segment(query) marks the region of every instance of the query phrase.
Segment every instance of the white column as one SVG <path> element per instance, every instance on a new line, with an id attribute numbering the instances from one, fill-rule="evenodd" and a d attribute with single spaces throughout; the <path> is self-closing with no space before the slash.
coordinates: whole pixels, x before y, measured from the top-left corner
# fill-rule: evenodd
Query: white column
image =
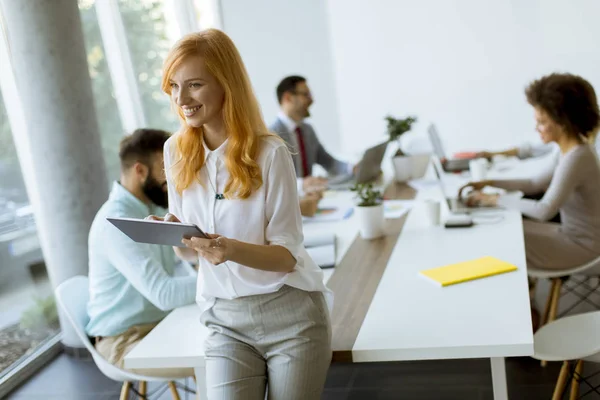
<path id="1" fill-rule="evenodd" d="M 205 29 L 211 28 L 224 29 L 220 0 L 167 0 L 166 6 L 172 10 L 179 30 L 179 36 Z"/>
<path id="2" fill-rule="evenodd" d="M 201 17 L 200 24 L 202 29 L 210 28 L 214 28 L 219 29 L 225 31 L 224 20 L 222 9 L 221 0 L 198 0 L 203 7 L 202 11 L 209 14 L 205 17 Z"/>
<path id="3" fill-rule="evenodd" d="M 197 11 L 192 0 L 170 0 L 165 4 L 169 7 L 172 8 L 179 31 L 179 37 L 183 36 L 189 33 L 196 32 L 200 29 L 197 16 Z"/>
<path id="4" fill-rule="evenodd" d="M 38 232 L 50 280 L 53 288 L 74 275 L 88 275 L 87 239 L 90 226 L 97 211 L 108 196 L 108 187 L 98 126 L 96 117 L 79 12 L 76 0 L 0 0 L 8 41 L 9 62 L 14 79 L 13 84 L 2 79 L 2 87 L 6 103 L 19 112 L 10 119 L 17 150 L 27 183 L 28 193 L 35 210 Z M 69 346 L 81 346 L 79 341 L 62 316 L 63 343 Z"/>

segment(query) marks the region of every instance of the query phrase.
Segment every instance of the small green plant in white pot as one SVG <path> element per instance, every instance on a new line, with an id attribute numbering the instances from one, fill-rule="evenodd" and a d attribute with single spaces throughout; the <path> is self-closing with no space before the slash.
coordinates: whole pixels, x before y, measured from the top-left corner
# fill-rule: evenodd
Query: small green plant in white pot
<path id="1" fill-rule="evenodd" d="M 415 116 L 410 116 L 403 119 L 397 119 L 389 115 L 385 117 L 387 124 L 387 131 L 390 142 L 397 142 L 399 148 L 394 155 L 392 160 L 394 168 L 394 172 L 395 180 L 399 182 L 405 182 L 409 180 L 422 177 L 424 174 L 429 161 L 429 156 L 417 155 L 408 155 L 403 152 L 400 143 L 400 139 L 403 135 L 411 130 L 412 126 L 417 120 Z"/>
<path id="2" fill-rule="evenodd" d="M 365 184 L 357 184 L 351 189 L 357 192 L 357 197 L 359 201 L 355 208 L 358 218 L 360 224 L 359 229 L 361 237 L 365 239 L 374 239 L 384 235 L 384 216 L 383 197 L 381 191 L 374 189 L 371 183 Z"/>
<path id="3" fill-rule="evenodd" d="M 417 118 L 413 116 L 408 117 L 403 119 L 397 119 L 389 115 L 385 117 L 387 124 L 387 132 L 389 136 L 389 142 L 397 141 L 407 132 L 411 130 L 413 124 L 417 122 Z M 405 155 L 398 145 L 398 149 L 395 155 L 397 156 L 401 156 Z"/>

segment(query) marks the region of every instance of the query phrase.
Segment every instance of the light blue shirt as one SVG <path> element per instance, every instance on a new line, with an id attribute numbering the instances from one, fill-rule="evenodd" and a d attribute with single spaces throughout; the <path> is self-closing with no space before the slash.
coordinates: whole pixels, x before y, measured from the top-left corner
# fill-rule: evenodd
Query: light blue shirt
<path id="1" fill-rule="evenodd" d="M 115 181 L 107 202 L 101 207 L 92 224 L 89 236 L 89 266 L 90 300 L 87 307 L 90 320 L 85 329 L 89 336 L 113 336 L 122 333 L 132 326 L 157 322 L 166 316 L 169 310 L 194 302 L 196 291 L 196 277 L 173 277 L 176 260 L 172 247 L 140 243 L 136 243 L 107 221 L 106 217 L 144 218 L 151 214 L 165 214 L 159 207 L 150 207 L 141 201 Z"/>

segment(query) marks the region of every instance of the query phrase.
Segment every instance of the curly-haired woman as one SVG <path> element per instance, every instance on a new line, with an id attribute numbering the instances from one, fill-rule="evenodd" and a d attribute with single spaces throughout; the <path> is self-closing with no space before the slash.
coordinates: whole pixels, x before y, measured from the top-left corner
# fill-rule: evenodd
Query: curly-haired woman
<path id="1" fill-rule="evenodd" d="M 533 106 L 539 134 L 544 143 L 555 142 L 561 150 L 558 162 L 531 179 L 513 180 L 496 180 L 470 183 L 461 189 L 459 196 L 467 186 L 474 190 L 467 196 L 467 203 L 472 206 L 483 205 L 497 205 L 510 209 L 516 209 L 531 219 L 523 221 L 527 265 L 539 269 L 559 269 L 579 266 L 600 256 L 600 168 L 595 151 L 588 139 L 598 129 L 600 114 L 595 91 L 589 82 L 576 75 L 555 73 L 532 82 L 526 90 L 527 101 Z M 480 191 L 487 186 L 523 191 L 526 195 L 545 191 L 545 195 L 540 200 L 518 199 L 508 196 L 485 194 Z M 561 224 L 548 222 L 559 210 L 561 217 Z"/>

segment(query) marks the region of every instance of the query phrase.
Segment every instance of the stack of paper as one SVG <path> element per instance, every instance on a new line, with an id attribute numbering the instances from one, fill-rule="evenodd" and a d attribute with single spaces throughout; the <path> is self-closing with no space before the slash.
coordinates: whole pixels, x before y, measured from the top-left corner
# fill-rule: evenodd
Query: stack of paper
<path id="1" fill-rule="evenodd" d="M 447 286 L 459 283 L 517 270 L 516 266 L 492 257 L 488 256 L 469 261 L 454 264 L 422 271 L 419 273 L 439 286 Z"/>
<path id="2" fill-rule="evenodd" d="M 316 213 L 313 217 L 303 217 L 303 222 L 331 222 L 340 221 L 347 218 L 352 214 L 353 210 L 353 206 L 345 204 L 341 205 L 336 205 L 328 206 L 323 204 L 323 201 L 319 206 Z"/>
<path id="3" fill-rule="evenodd" d="M 384 200 L 384 215 L 385 219 L 392 219 L 399 218 L 406 214 L 414 205 L 414 200 Z"/>
<path id="4" fill-rule="evenodd" d="M 335 235 L 331 233 L 316 233 L 309 236 L 305 236 L 304 245 L 311 258 L 322 268 L 334 268 L 336 259 L 335 242 Z"/>

